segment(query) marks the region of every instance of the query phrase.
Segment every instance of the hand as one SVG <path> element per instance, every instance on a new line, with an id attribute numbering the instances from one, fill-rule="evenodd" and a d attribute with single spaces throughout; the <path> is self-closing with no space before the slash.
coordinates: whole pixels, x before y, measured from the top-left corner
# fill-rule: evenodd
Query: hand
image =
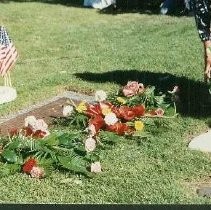
<path id="1" fill-rule="evenodd" d="M 204 76 L 204 80 L 205 82 L 209 82 L 211 78 L 211 41 L 206 41 L 204 42 L 205 60 L 205 67 Z"/>

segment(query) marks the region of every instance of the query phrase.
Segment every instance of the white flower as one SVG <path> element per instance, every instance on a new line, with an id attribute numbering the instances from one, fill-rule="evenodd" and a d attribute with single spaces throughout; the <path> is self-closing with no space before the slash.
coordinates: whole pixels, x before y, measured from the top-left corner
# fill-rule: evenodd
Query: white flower
<path id="1" fill-rule="evenodd" d="M 107 97 L 107 96 L 106 92 L 102 90 L 98 90 L 97 92 L 96 90 L 95 96 L 95 100 L 99 102 L 105 101 Z"/>
<path id="2" fill-rule="evenodd" d="M 94 125 L 92 124 L 91 123 L 88 127 L 88 131 L 91 137 L 95 136 L 96 134 L 96 129 Z"/>
<path id="3" fill-rule="evenodd" d="M 35 127 L 36 125 L 36 121 L 37 121 L 35 117 L 36 116 L 29 116 L 25 118 L 25 125 L 24 123 L 25 127 L 31 126 L 29 127 Z"/>
<path id="4" fill-rule="evenodd" d="M 63 107 L 63 116 L 66 117 L 72 114 L 73 110 L 74 110 L 73 106 L 69 105 L 67 105 Z"/>
<path id="5" fill-rule="evenodd" d="M 101 166 L 100 162 L 95 162 L 91 164 L 91 172 L 97 173 L 101 172 Z"/>
<path id="6" fill-rule="evenodd" d="M 27 116 L 29 117 L 25 118 L 25 127 L 26 127 L 30 128 L 33 132 L 35 132 L 39 130 L 45 132 L 45 134 L 46 132 L 45 137 L 49 135 L 51 133 L 48 130 L 48 126 L 43 119 L 37 119 L 33 116 Z"/>
<path id="7" fill-rule="evenodd" d="M 43 119 L 39 119 L 36 121 L 36 125 L 35 130 L 47 131 L 48 127 L 48 126 Z"/>
<path id="8" fill-rule="evenodd" d="M 116 114 L 111 112 L 112 113 L 107 114 L 104 119 L 104 120 L 107 125 L 114 125 L 117 121 L 118 123 L 118 117 L 117 119 Z"/>
<path id="9" fill-rule="evenodd" d="M 85 149 L 87 152 L 91 152 L 95 150 L 94 149 L 96 148 L 96 143 L 95 139 L 94 139 L 91 137 L 90 137 L 86 139 L 85 142 Z"/>

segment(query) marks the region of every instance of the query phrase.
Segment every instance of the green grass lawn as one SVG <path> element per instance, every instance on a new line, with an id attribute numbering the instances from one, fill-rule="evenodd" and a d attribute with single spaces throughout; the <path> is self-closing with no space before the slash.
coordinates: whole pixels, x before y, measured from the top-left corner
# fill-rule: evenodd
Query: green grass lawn
<path id="1" fill-rule="evenodd" d="M 0 106 L 0 115 L 3 116 L 58 94 L 68 89 L 91 93 L 98 89 L 102 89 L 111 92 L 121 84 L 131 78 L 145 81 L 151 75 L 154 80 L 167 73 L 176 78 L 185 78 L 190 84 L 202 82 L 203 60 L 202 47 L 196 31 L 193 17 L 172 17 L 134 13 L 127 13 L 115 15 L 101 14 L 95 10 L 69 6 L 36 2 L 10 2 L 0 4 L 1 10 L 0 16 L 1 24 L 5 25 L 14 41 L 19 53 L 19 59 L 12 74 L 13 86 L 17 89 L 18 97 L 14 102 Z M 44 180 L 35 180 L 21 174 L 0 179 L 1 190 L 0 203 L 26 203 L 142 203 L 146 204 L 171 203 L 211 203 L 209 199 L 198 197 L 195 192 L 196 188 L 194 183 L 203 182 L 211 173 L 211 159 L 210 155 L 187 150 L 187 145 L 193 135 L 197 135 L 206 129 L 206 116 L 200 116 L 196 117 L 189 113 L 171 121 L 171 128 L 160 132 L 147 141 L 135 142 L 122 141 L 109 151 L 103 151 L 103 159 L 102 163 L 104 172 L 91 179 L 69 174 L 63 174 L 56 172 Z"/>

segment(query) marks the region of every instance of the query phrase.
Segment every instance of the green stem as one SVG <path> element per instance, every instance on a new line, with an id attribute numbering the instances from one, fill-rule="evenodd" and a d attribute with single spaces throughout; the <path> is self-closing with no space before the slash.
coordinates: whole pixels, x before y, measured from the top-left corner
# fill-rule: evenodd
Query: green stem
<path id="1" fill-rule="evenodd" d="M 63 151 L 70 151 L 70 149 L 66 148 L 64 148 L 56 146 L 52 146 L 52 148 Z"/>
<path id="2" fill-rule="evenodd" d="M 149 116 L 151 115 L 147 116 L 146 115 L 144 116 L 139 117 L 141 118 L 158 118 L 171 119 L 176 118 L 174 117 L 178 116 L 178 113 L 177 113 L 172 116 Z"/>

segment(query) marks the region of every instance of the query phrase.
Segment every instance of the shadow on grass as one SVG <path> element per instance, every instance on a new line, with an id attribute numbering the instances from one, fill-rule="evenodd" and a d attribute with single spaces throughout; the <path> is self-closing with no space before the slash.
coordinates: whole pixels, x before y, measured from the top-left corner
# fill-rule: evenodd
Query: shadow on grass
<path id="1" fill-rule="evenodd" d="M 114 8 L 113 6 L 109 6 L 109 7 L 97 11 L 101 14 L 114 15 L 115 15 L 127 13 L 137 13 L 141 15 L 143 14 L 152 15 L 161 15 L 160 12 L 160 8 L 149 8 L 145 7 L 141 8 L 122 8 Z M 182 9 L 177 9 L 177 10 L 169 14 L 166 15 L 170 16 L 180 17 L 183 16 L 192 16 L 192 13 L 188 14 L 187 11 L 181 8 Z"/>
<path id="2" fill-rule="evenodd" d="M 112 5 L 99 11 L 99 13 L 106 14 L 114 15 L 124 13 L 135 13 L 152 15 L 156 15 L 160 14 L 160 6 L 163 1 L 164 0 L 132 0 L 134 1 L 128 0 L 116 0 L 116 5 Z M 181 1 L 177 0 L 174 4 L 174 6 L 168 11 L 167 15 L 174 16 L 178 16 L 189 15 L 188 11 L 185 8 L 184 2 L 180 0 Z"/>
<path id="3" fill-rule="evenodd" d="M 152 15 L 155 14 L 160 14 L 160 5 L 162 1 L 163 0 L 157 0 L 156 4 L 153 0 L 149 0 L 142 1 L 136 0 L 132 1 L 128 0 L 122 0 L 119 2 L 118 0 L 116 6 L 112 5 L 103 9 L 97 11 L 101 14 L 108 14 L 115 15 L 125 13 L 135 13 Z M 19 2 L 37 2 L 53 4 L 59 4 L 63 5 L 68 6 L 83 8 L 88 8 L 83 6 L 84 2 L 84 0 L 0 0 L 0 3 Z M 171 11 L 171 15 L 175 16 L 179 16 L 184 15 L 182 12 L 181 5 L 174 7 L 178 9 Z"/>
<path id="4" fill-rule="evenodd" d="M 180 77 L 167 73 L 156 73 L 148 71 L 129 70 L 115 70 L 103 73 L 94 73 L 88 72 L 80 73 L 76 73 L 75 76 L 83 80 L 99 83 L 104 83 L 108 82 L 115 83 L 119 85 L 125 85 L 129 81 L 138 81 L 142 83 L 146 86 L 148 85 L 155 86 L 158 91 L 166 92 L 171 89 L 176 85 L 178 85 L 180 89 L 180 94 L 181 104 L 178 108 L 179 113 L 184 116 L 188 116 L 200 118 L 201 117 L 207 117 L 211 116 L 211 96 L 209 93 L 207 84 L 201 82 L 192 80 L 185 77 Z"/>
<path id="5" fill-rule="evenodd" d="M 0 2 L 2 3 L 17 2 L 39 2 L 43 3 L 56 4 L 60 4 L 68 6 L 79 7 L 83 7 L 83 0 L 1 0 Z"/>

